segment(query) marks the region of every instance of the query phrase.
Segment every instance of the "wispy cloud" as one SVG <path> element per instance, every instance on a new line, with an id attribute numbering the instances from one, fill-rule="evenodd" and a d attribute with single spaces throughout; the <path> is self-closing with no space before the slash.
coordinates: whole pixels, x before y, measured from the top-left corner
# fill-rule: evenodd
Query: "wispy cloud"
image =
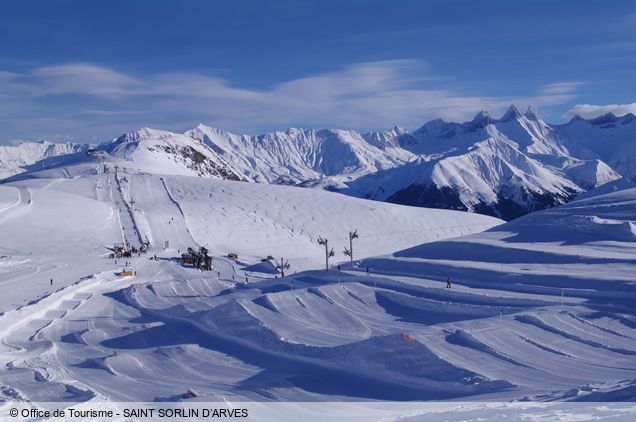
<path id="1" fill-rule="evenodd" d="M 94 64 L 76 63 L 38 68 L 22 74 L 0 72 L 0 132 L 2 136 L 18 138 L 49 136 L 62 136 L 88 139 L 113 137 L 122 131 L 146 125 L 170 129 L 185 129 L 199 121 L 231 130 L 252 132 L 294 126 L 329 127 L 347 127 L 359 129 L 378 129 L 398 125 L 414 128 L 431 119 L 468 120 L 479 110 L 488 109 L 494 114 L 502 112 L 511 102 L 523 107 L 532 104 L 540 107 L 563 104 L 574 99 L 581 82 L 557 82 L 537 88 L 535 95 L 502 97 L 466 95 L 448 88 L 440 89 L 435 86 L 436 79 L 425 62 L 417 60 L 394 60 L 355 64 L 337 71 L 322 73 L 283 82 L 262 90 L 237 87 L 220 77 L 190 72 L 156 73 L 139 77 Z"/>
<path id="2" fill-rule="evenodd" d="M 539 91 L 540 95 L 568 95 L 573 93 L 577 91 L 580 86 L 584 85 L 584 82 L 576 81 L 569 82 L 562 82 L 545 85 Z"/>
<path id="3" fill-rule="evenodd" d="M 633 103 L 623 104 L 595 105 L 589 104 L 577 104 L 565 113 L 565 117 L 570 118 L 576 115 L 586 118 L 593 118 L 608 113 L 612 113 L 617 116 L 622 116 L 629 113 L 636 114 L 636 102 Z"/>

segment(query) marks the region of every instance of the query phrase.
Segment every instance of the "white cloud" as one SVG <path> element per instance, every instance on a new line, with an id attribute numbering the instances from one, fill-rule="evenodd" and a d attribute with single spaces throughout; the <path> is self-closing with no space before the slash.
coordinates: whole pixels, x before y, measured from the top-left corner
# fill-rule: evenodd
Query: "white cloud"
<path id="1" fill-rule="evenodd" d="M 0 73 L 0 87 L 9 88 L 11 93 L 25 96 L 38 97 L 67 94 L 81 94 L 109 98 L 120 98 L 127 95 L 129 89 L 139 85 L 140 81 L 127 75 L 100 66 L 85 64 L 69 64 L 65 65 L 37 68 L 26 74 L 5 73 L 4 77 Z"/>
<path id="2" fill-rule="evenodd" d="M 553 95 L 570 94 L 576 91 L 580 86 L 584 84 L 583 82 L 574 81 L 570 82 L 562 82 L 545 85 L 540 89 L 539 93 L 542 95 Z"/>
<path id="3" fill-rule="evenodd" d="M 576 115 L 578 115 L 584 118 L 593 118 L 608 113 L 612 113 L 617 116 L 622 116 L 629 113 L 636 114 L 636 102 L 632 103 L 626 104 L 595 105 L 589 104 L 577 104 L 565 113 L 565 117 L 570 118 Z"/>
<path id="4" fill-rule="evenodd" d="M 220 77 L 190 72 L 154 73 L 141 78 L 93 64 L 74 63 L 34 69 L 24 74 L 0 72 L 0 97 L 12 99 L 0 105 L 0 129 L 7 138 L 39 137 L 46 133 L 67 134 L 72 137 L 112 137 L 123 131 L 143 126 L 152 126 L 174 130 L 185 129 L 199 121 L 231 130 L 253 132 L 295 126 L 326 127 L 344 127 L 360 129 L 388 128 L 396 124 L 410 128 L 417 127 L 430 119 L 439 117 L 449 120 L 468 120 L 480 109 L 490 110 L 493 114 L 500 113 L 512 102 L 522 107 L 532 104 L 540 107 L 562 104 L 573 99 L 581 82 L 560 82 L 537 88 L 537 95 L 526 97 L 500 97 L 464 95 L 453 90 L 437 88 L 426 63 L 416 60 L 395 60 L 354 64 L 337 71 L 322 73 L 279 83 L 266 89 L 249 89 L 238 87 Z"/>

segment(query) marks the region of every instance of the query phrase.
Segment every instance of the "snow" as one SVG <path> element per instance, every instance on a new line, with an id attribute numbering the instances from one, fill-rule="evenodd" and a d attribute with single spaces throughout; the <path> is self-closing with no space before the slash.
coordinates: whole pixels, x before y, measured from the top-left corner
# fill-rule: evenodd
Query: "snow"
<path id="1" fill-rule="evenodd" d="M 424 209 L 372 202 L 328 192 L 283 186 L 249 184 L 237 182 L 193 180 L 189 178 L 165 177 L 165 183 L 186 217 L 177 216 L 176 221 L 184 220 L 196 243 L 207 247 L 219 254 L 235 253 L 256 259 L 270 255 L 291 259 L 295 269 L 311 268 L 324 261 L 324 249 L 317 242 L 319 235 L 330 240 L 330 245 L 336 248 L 339 256 L 344 258 L 341 251 L 348 245 L 348 232 L 357 228 L 361 235 L 355 246 L 356 257 L 386 253 L 405 246 L 480 231 L 497 224 L 498 220 L 482 216 L 475 217 L 458 212 Z M 155 206 L 138 196 L 136 205 L 143 214 L 151 214 Z M 133 176 L 133 185 L 157 183 L 152 176 Z M 176 247 L 182 249 L 187 245 L 174 239 Z M 153 239 L 160 240 L 164 238 L 153 234 Z"/>
<path id="2" fill-rule="evenodd" d="M 242 173 L 259 182 L 293 184 L 326 177 L 335 177 L 330 183 L 337 185 L 340 181 L 355 178 L 361 175 L 392 167 L 412 159 L 414 155 L 396 145 L 396 138 L 403 132 L 398 128 L 382 133 L 372 133 L 363 135 L 351 130 L 316 130 L 292 128 L 284 132 L 273 132 L 258 136 L 237 135 L 203 125 L 199 125 L 194 129 L 185 133 L 189 136 L 202 141 L 223 157 Z"/>
<path id="3" fill-rule="evenodd" d="M 70 162 L 22 176 L 0 186 L 0 266 L 0 283 L 6 293 L 0 301 L 0 380 L 4 399 L 83 402 L 187 400 L 186 390 L 196 390 L 200 400 L 303 401 L 328 400 L 538 400 L 633 399 L 636 347 L 634 257 L 636 189 L 620 187 L 501 225 L 501 220 L 463 212 L 417 208 L 364 200 L 326 191 L 170 174 L 175 168 L 159 166 L 164 173 L 153 173 L 129 150 L 108 160 Z M 116 275 L 124 263 L 108 259 L 109 247 L 125 238 L 132 244 L 149 242 L 151 252 L 127 259 L 138 274 L 130 278 Z M 212 250 L 214 270 L 206 273 L 182 266 L 172 258 L 187 247 L 205 246 Z M 280 279 L 270 262 L 260 260 L 268 255 L 287 258 L 293 267 Z M 361 234 L 354 242 L 355 264 L 352 268 L 340 249 L 348 245 L 348 231 L 355 229 Z M 324 249 L 316 242 L 319 235 L 338 251 L 329 271 L 324 271 Z M 189 142 L 154 133 L 140 133 L 142 138 Z M 240 254 L 236 262 L 225 257 L 229 251 Z M 453 283 L 450 289 L 444 287 L 449 276 Z"/>
<path id="4" fill-rule="evenodd" d="M 147 128 L 123 135 L 111 144 L 102 145 L 101 149 L 118 159 L 122 167 L 134 169 L 138 171 L 166 174 L 225 178 L 236 180 L 247 180 L 243 175 L 236 171 L 222 158 L 199 141 L 184 135 Z"/>
<path id="5" fill-rule="evenodd" d="M 68 143 L 65 144 L 43 141 L 41 142 L 24 142 L 17 145 L 0 145 L 0 179 L 6 178 L 24 171 L 27 166 L 32 165 L 42 160 L 58 156 L 76 153 L 85 151 L 90 147 L 87 145 Z"/>
<path id="6" fill-rule="evenodd" d="M 516 216 L 503 209 L 506 201 L 511 201 L 526 212 L 564 203 L 577 194 L 620 178 L 620 174 L 596 156 L 582 153 L 579 159 L 568 148 L 581 152 L 565 134 L 547 124 L 531 109 L 523 115 L 512 105 L 500 119 L 494 119 L 485 112 L 480 112 L 472 121 L 461 124 L 433 120 L 404 138 L 403 147 L 419 155 L 419 159 L 397 167 L 369 174 L 347 183 L 348 187 L 343 192 L 352 195 L 401 203 L 427 206 L 432 205 L 493 214 L 509 219 Z M 444 204 L 431 199 L 438 195 L 431 195 L 431 189 L 444 195 L 450 192 L 457 198 Z"/>
<path id="7" fill-rule="evenodd" d="M 636 174 L 636 168 L 634 161 L 636 150 L 633 142 L 636 137 L 636 117 L 632 114 L 627 114 L 621 117 L 617 117 L 610 113 L 594 119 L 587 120 L 579 118 L 573 119 L 568 123 L 554 128 L 565 135 L 569 148 L 581 158 L 591 157 L 601 159 L 624 177 L 633 178 Z"/>
<path id="8" fill-rule="evenodd" d="M 622 179 L 601 186 L 564 205 L 531 214 L 504 224 L 502 220 L 477 214 L 375 202 L 322 190 L 244 181 L 292 174 L 296 177 L 332 174 L 335 180 L 397 165 L 399 159 L 371 163 L 368 153 L 391 154 L 415 139 L 398 128 L 388 133 L 362 136 L 350 131 L 288 131 L 265 137 L 243 138 L 198 127 L 208 138 L 144 128 L 97 148 L 96 156 L 76 152 L 12 177 L 0 185 L 0 339 L 0 399 L 16 401 L 85 402 L 190 400 L 187 390 L 197 390 L 197 400 L 218 401 L 484 400 L 507 401 L 633 400 L 636 375 L 636 287 L 633 277 L 636 261 L 636 187 Z M 465 126 L 437 121 L 426 128 L 427 132 L 465 129 L 466 139 L 488 135 L 465 151 L 438 152 L 378 175 L 378 188 L 400 180 L 383 176 L 394 172 L 404 179 L 421 177 L 425 167 L 438 182 L 461 187 L 460 192 L 493 195 L 500 184 L 510 189 L 510 198 L 526 189 L 541 193 L 581 192 L 565 174 L 578 171 L 580 179 L 610 179 L 613 173 L 596 158 L 577 159 L 566 154 L 543 161 L 537 159 L 547 128 L 535 112 L 509 111 L 504 119 L 493 119 L 484 114 Z M 227 151 L 233 142 L 243 143 L 268 166 L 295 150 L 288 167 L 257 173 L 257 167 L 240 167 Z M 177 258 L 187 247 L 207 246 L 213 256 L 213 271 L 204 272 L 179 264 Z M 150 252 L 114 261 L 108 248 L 125 241 L 132 245 L 149 244 Z M 532 125 L 531 137 L 511 139 L 497 126 Z M 353 267 L 343 252 L 350 231 L 357 229 Z M 283 279 L 266 256 L 288 259 L 291 266 Z M 316 240 L 325 237 L 336 253 L 325 270 L 324 249 Z M 123 266 L 134 268 L 135 276 L 120 277 Z M 361 150 L 369 138 L 376 150 Z M 230 251 L 239 255 L 237 261 L 226 258 Z M 331 162 L 320 162 L 320 150 Z"/>
<path id="9" fill-rule="evenodd" d="M 119 161 L 121 166 L 137 172 L 215 178 L 299 186 L 343 192 L 350 195 L 405 204 L 467 210 L 510 219 L 529 212 L 565 203 L 577 195 L 622 177 L 632 178 L 636 173 L 632 164 L 636 155 L 632 142 L 636 134 L 636 118 L 632 115 L 617 117 L 610 114 L 589 120 L 577 118 L 564 125 L 550 125 L 543 121 L 537 110 L 531 107 L 523 114 L 512 104 L 500 119 L 492 117 L 485 111 L 479 112 L 471 122 L 457 123 L 434 120 L 411 132 L 398 127 L 379 132 L 361 133 L 346 129 L 310 129 L 294 128 L 255 136 L 235 134 L 201 124 L 182 134 L 144 127 L 90 150 L 94 161 Z M 60 161 L 69 161 L 73 152 L 78 159 L 90 147 L 73 144 L 26 143 L 16 147 L 0 147 L 0 178 L 35 169 L 57 168 Z M 60 155 L 59 159 L 47 158 Z"/>

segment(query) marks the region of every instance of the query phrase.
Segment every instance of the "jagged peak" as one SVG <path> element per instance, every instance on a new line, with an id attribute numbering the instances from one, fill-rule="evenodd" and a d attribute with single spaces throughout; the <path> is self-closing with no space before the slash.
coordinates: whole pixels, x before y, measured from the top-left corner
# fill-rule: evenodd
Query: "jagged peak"
<path id="1" fill-rule="evenodd" d="M 489 111 L 482 110 L 481 111 L 477 113 L 473 119 L 473 123 L 474 122 L 488 121 L 492 119 L 491 118 L 488 112 Z"/>
<path id="2" fill-rule="evenodd" d="M 532 120 L 538 121 L 541 120 L 538 110 L 535 106 L 530 105 L 527 109 L 524 115 L 527 119 Z"/>
<path id="3" fill-rule="evenodd" d="M 615 122 L 618 118 L 614 113 L 610 112 L 604 114 L 594 118 L 588 120 L 590 124 L 597 125 L 609 123 Z"/>
<path id="4" fill-rule="evenodd" d="M 573 122 L 581 121 L 585 121 L 585 119 L 581 116 L 578 114 L 574 114 L 576 115 L 573 115 L 570 121 L 570 123 Z"/>
<path id="5" fill-rule="evenodd" d="M 504 114 L 499 120 L 503 122 L 509 121 L 521 117 L 521 114 L 517 108 L 514 104 L 511 104 L 508 108 Z"/>
<path id="6" fill-rule="evenodd" d="M 465 124 L 468 129 L 472 131 L 481 128 L 483 128 L 493 123 L 494 121 L 487 111 L 483 110 L 476 114 L 472 121 Z"/>

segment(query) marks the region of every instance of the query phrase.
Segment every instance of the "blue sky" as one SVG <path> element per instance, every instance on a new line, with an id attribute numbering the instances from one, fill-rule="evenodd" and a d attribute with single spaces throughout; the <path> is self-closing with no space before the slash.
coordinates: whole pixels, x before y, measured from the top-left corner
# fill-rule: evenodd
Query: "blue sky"
<path id="1" fill-rule="evenodd" d="M 561 123 L 574 113 L 589 117 L 611 111 L 620 114 L 636 111 L 636 2 L 632 0 L 603 1 L 324 1 L 69 1 L 3 0 L 0 4 L 0 142 L 22 139 L 101 141 L 144 125 L 181 132 L 200 122 L 236 132 L 256 133 L 293 126 L 314 127 L 346 127 L 361 130 L 385 129 L 397 125 L 412 129 L 431 119 L 466 120 L 483 108 L 496 117 L 512 101 L 520 108 L 535 104 L 548 122 Z"/>

